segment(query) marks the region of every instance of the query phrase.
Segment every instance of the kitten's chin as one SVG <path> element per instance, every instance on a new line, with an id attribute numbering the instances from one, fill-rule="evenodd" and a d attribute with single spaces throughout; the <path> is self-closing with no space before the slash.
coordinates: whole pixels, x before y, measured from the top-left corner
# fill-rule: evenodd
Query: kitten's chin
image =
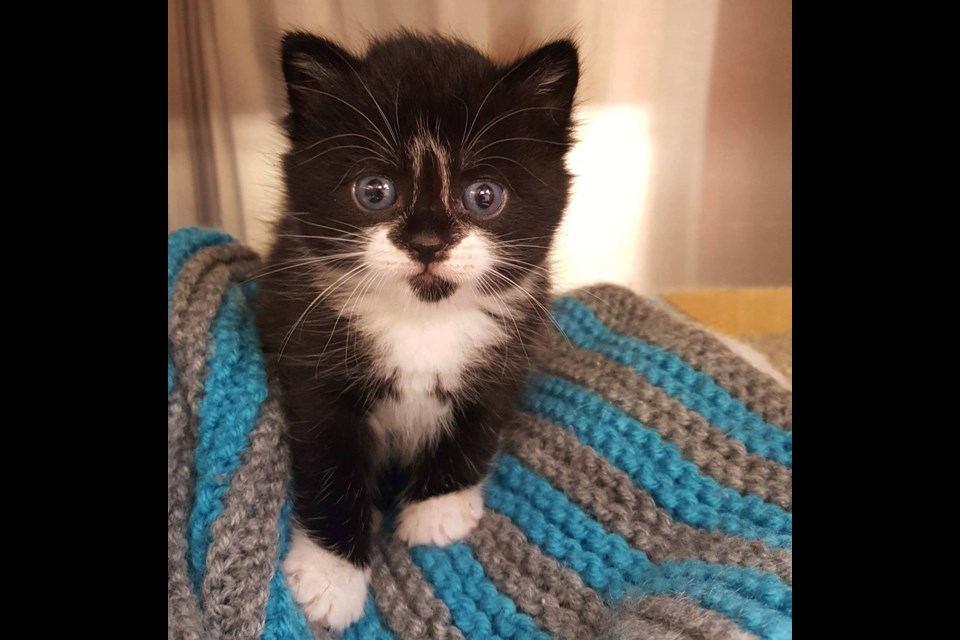
<path id="1" fill-rule="evenodd" d="M 453 294 L 457 288 L 456 284 L 427 272 L 423 272 L 409 278 L 408 281 L 412 290 L 419 300 L 425 302 L 438 302 L 447 298 Z"/>

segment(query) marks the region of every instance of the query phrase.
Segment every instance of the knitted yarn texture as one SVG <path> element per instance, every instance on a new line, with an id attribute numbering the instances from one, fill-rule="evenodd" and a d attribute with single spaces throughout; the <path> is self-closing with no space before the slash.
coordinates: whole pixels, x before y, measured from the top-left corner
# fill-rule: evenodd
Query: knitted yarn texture
<path id="1" fill-rule="evenodd" d="M 486 514 L 466 540 L 448 547 L 407 547 L 386 530 L 376 534 L 371 587 L 364 616 L 342 634 L 343 639 L 650 638 L 707 640 L 792 637 L 792 395 L 737 356 L 711 334 L 621 287 L 602 285 L 578 290 L 555 300 L 552 311 L 559 328 L 529 381 L 520 415 L 506 428 L 504 450 L 484 486 Z M 168 635 L 180 639 L 290 639 L 333 638 L 328 631 L 310 626 L 291 598 L 279 566 L 290 534 L 290 464 L 282 439 L 284 422 L 259 344 L 253 311 L 257 285 L 249 279 L 261 267 L 257 255 L 220 232 L 190 228 L 171 233 L 168 240 Z"/>

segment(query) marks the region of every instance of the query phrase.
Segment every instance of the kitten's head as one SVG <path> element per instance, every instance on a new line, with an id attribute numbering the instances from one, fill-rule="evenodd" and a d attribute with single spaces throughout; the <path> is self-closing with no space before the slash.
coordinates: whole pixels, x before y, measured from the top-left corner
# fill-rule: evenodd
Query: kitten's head
<path id="1" fill-rule="evenodd" d="M 356 57 L 329 41 L 301 32 L 284 36 L 282 53 L 290 110 L 284 123 L 292 146 L 284 161 L 288 211 L 280 225 L 280 241 L 296 242 L 307 260 L 321 270 L 350 279 L 410 288 L 421 301 L 439 301 L 466 287 L 478 295 L 493 295 L 542 277 L 544 262 L 567 201 L 570 178 L 563 161 L 571 143 L 571 109 L 579 74 L 576 47 L 568 40 L 556 41 L 507 64 L 497 64 L 463 42 L 406 34 L 374 42 L 364 58 Z"/>

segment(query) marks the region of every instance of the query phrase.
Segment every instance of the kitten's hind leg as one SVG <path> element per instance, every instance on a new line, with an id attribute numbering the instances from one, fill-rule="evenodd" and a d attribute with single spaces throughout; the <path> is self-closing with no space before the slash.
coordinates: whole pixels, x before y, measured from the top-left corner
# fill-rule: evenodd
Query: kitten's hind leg
<path id="1" fill-rule="evenodd" d="M 499 425 L 494 422 L 494 417 L 478 403 L 457 412 L 451 432 L 442 436 L 436 447 L 421 453 L 411 466 L 409 482 L 401 497 L 404 505 L 397 517 L 396 535 L 410 545 L 429 544 L 444 546 L 463 539 L 476 527 L 483 513 L 482 482 L 488 471 L 499 442 Z"/>

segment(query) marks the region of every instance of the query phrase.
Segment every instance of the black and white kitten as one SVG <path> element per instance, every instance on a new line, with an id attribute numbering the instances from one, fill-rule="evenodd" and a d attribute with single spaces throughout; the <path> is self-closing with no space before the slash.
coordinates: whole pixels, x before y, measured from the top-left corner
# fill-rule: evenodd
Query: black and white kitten
<path id="1" fill-rule="evenodd" d="M 339 630 L 361 616 L 366 598 L 374 517 L 393 501 L 398 507 L 395 534 L 410 544 L 449 544 L 466 536 L 476 525 L 483 509 L 481 485 L 498 448 L 500 430 L 515 410 L 537 338 L 546 330 L 548 295 L 547 253 L 567 202 L 569 182 L 563 159 L 571 144 L 571 109 L 579 74 L 577 51 L 571 41 L 556 41 L 508 64 L 497 64 L 463 42 L 406 33 L 374 42 L 364 57 L 355 57 L 326 39 L 293 32 L 283 38 L 282 59 L 289 103 L 285 126 L 292 147 L 283 160 L 287 200 L 262 282 L 260 319 L 265 348 L 278 369 L 289 426 L 294 475 L 295 533 L 284 567 L 293 595 L 309 616 Z"/>

